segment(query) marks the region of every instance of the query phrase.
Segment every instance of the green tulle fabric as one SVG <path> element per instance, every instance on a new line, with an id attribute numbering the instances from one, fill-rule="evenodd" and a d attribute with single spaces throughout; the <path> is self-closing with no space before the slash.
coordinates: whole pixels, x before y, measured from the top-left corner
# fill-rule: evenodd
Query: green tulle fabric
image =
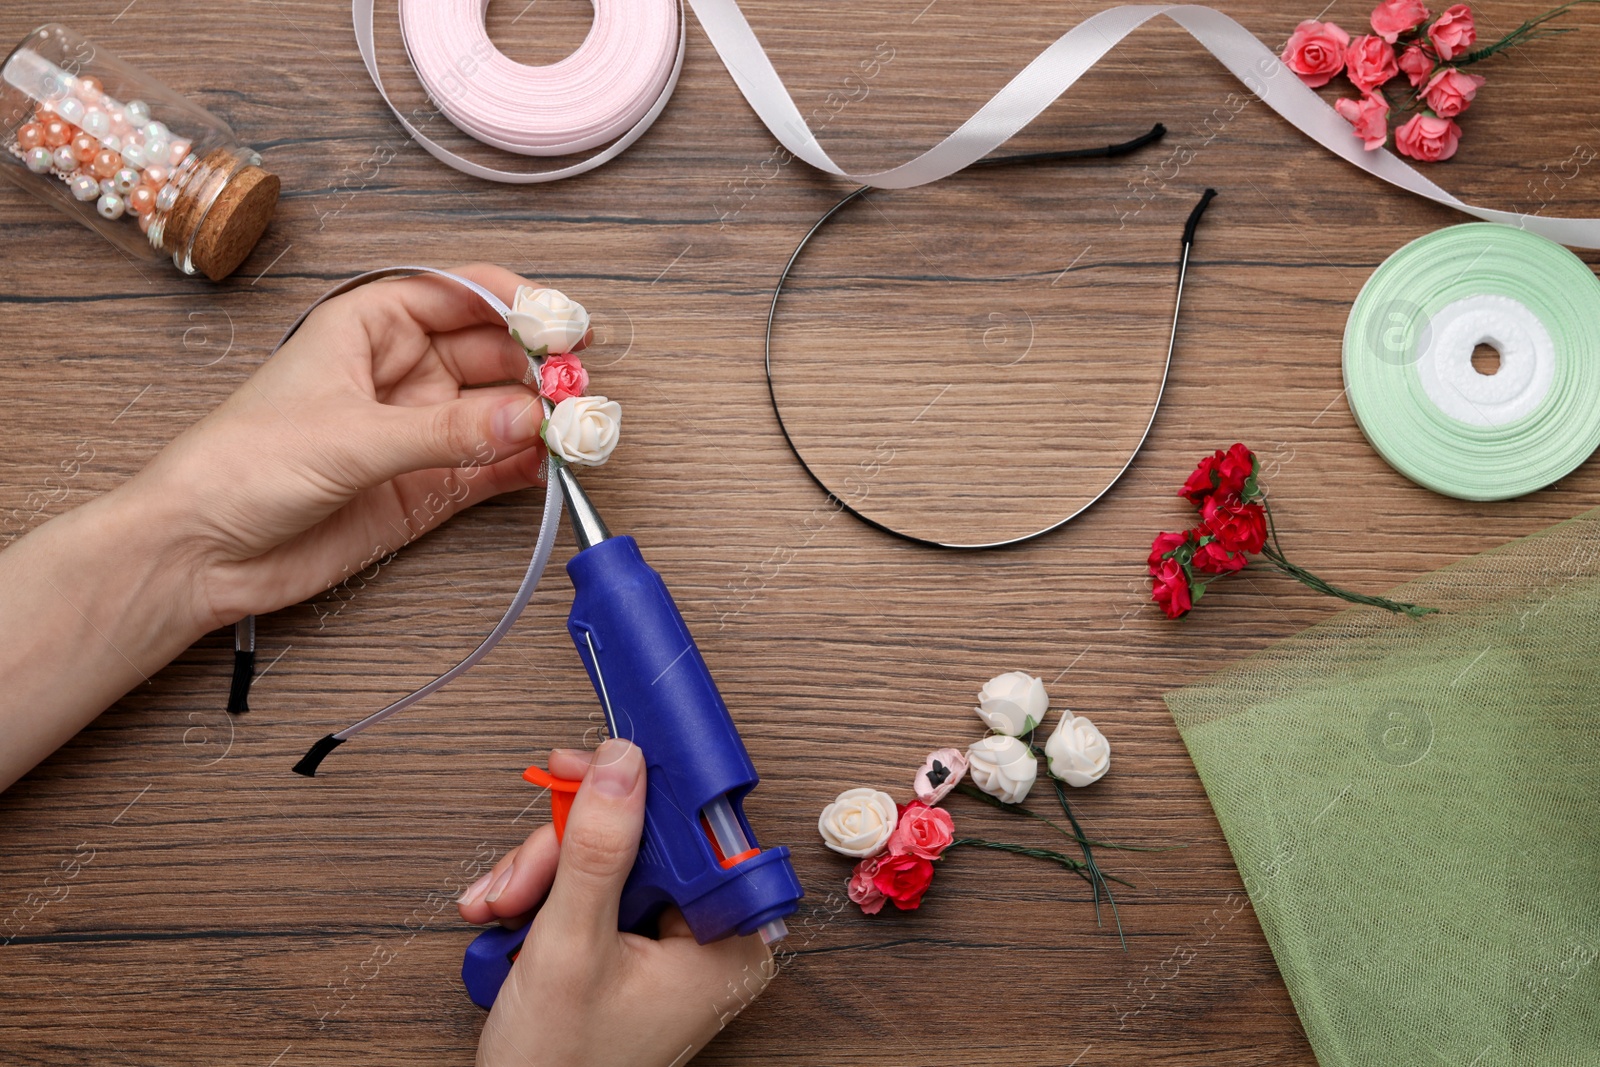
<path id="1" fill-rule="evenodd" d="M 1414 620 L 1356 607 L 1166 698 L 1201 777 L 1321 1067 L 1514 1067 L 1600 1064 L 1600 514 L 1598 510 L 1402 586 L 1391 597 L 1441 606 L 1444 613 Z"/>

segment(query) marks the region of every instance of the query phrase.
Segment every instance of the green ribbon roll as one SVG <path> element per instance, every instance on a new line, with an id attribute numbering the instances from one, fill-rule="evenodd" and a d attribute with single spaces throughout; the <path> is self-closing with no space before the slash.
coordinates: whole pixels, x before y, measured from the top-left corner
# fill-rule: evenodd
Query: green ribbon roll
<path id="1" fill-rule="evenodd" d="M 1380 265 L 1358 294 L 1347 323 L 1343 346 L 1343 373 L 1350 407 L 1369 442 L 1392 467 L 1418 484 L 1445 495 L 1470 500 L 1506 500 L 1547 486 L 1579 467 L 1600 445 L 1600 283 L 1589 268 L 1565 247 L 1522 230 L 1487 222 L 1445 228 L 1408 243 Z M 1477 345 L 1488 344 L 1501 355 L 1498 371 L 1484 375 L 1471 366 Z"/>

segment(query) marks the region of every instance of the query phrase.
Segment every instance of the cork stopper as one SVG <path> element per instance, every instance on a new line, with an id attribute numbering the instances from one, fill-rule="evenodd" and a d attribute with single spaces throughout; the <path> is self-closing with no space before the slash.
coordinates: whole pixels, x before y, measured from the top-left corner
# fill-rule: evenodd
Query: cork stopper
<path id="1" fill-rule="evenodd" d="M 278 177 L 255 165 L 238 166 L 233 155 L 227 149 L 217 149 L 204 158 L 184 183 L 165 224 L 161 244 L 164 251 L 186 257 L 195 270 L 218 282 L 232 273 L 251 252 L 271 220 L 282 186 Z"/>
<path id="2" fill-rule="evenodd" d="M 207 213 L 196 236 L 192 254 L 194 266 L 212 281 L 219 281 L 233 273 L 254 248 L 272 218 L 280 191 L 280 178 L 256 166 L 246 166 L 229 181 Z"/>

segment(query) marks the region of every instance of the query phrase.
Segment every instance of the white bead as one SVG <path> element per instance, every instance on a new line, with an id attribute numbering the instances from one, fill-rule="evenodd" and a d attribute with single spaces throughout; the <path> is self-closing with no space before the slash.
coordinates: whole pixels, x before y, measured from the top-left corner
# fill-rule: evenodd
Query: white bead
<path id="1" fill-rule="evenodd" d="M 25 156 L 25 163 L 30 171 L 40 174 L 48 173 L 53 165 L 53 155 L 50 149 L 38 146 L 29 150 Z"/>
<path id="2" fill-rule="evenodd" d="M 129 123 L 137 127 L 142 126 L 150 120 L 150 106 L 141 100 L 132 100 L 124 106 Z"/>
<path id="3" fill-rule="evenodd" d="M 120 152 L 122 145 L 121 138 L 114 134 L 107 134 L 99 139 L 102 147 L 109 151 Z"/>
<path id="4" fill-rule="evenodd" d="M 71 146 L 63 145 L 54 150 L 52 161 L 56 169 L 69 174 L 76 170 L 78 166 L 78 161 Z"/>
<path id="5" fill-rule="evenodd" d="M 156 207 L 161 210 L 169 210 L 175 205 L 178 194 L 176 187 L 169 183 L 159 191 L 156 198 Z"/>
<path id="6" fill-rule="evenodd" d="M 57 100 L 71 94 L 76 87 L 77 83 L 77 78 L 63 71 L 49 77 L 45 85 L 46 95 L 52 100 Z"/>
<path id="7" fill-rule="evenodd" d="M 148 159 L 156 163 L 163 163 L 169 158 L 170 150 L 170 141 L 164 137 L 157 137 L 149 135 L 147 129 L 147 136 L 143 146 Z"/>
<path id="8" fill-rule="evenodd" d="M 120 196 L 112 179 L 101 179 L 98 184 L 101 195 L 106 196 Z"/>
<path id="9" fill-rule="evenodd" d="M 103 137 L 111 131 L 111 119 L 103 109 L 91 107 L 85 110 L 80 124 L 85 132 L 97 138 Z"/>
<path id="10" fill-rule="evenodd" d="M 86 112 L 85 105 L 75 97 L 69 97 L 58 102 L 55 106 L 55 111 L 63 119 L 75 125 L 81 124 Z"/>
<path id="11" fill-rule="evenodd" d="M 69 184 L 70 189 L 74 197 L 80 201 L 87 201 L 95 199 L 100 195 L 99 183 L 91 176 L 84 174 L 75 175 Z"/>
<path id="12" fill-rule="evenodd" d="M 104 218 L 111 220 L 119 219 L 125 211 L 125 204 L 122 198 L 114 195 L 102 195 L 97 204 L 97 211 Z"/>
<path id="13" fill-rule="evenodd" d="M 111 180 L 114 190 L 118 195 L 125 196 L 138 186 L 141 179 L 139 171 L 125 166 L 117 171 Z"/>
<path id="14" fill-rule="evenodd" d="M 167 126 L 158 121 L 152 121 L 145 125 L 144 130 L 148 139 L 160 138 L 164 141 L 170 140 L 171 133 Z"/>
<path id="15" fill-rule="evenodd" d="M 121 153 L 124 163 L 133 168 L 140 170 L 146 165 L 147 159 L 144 149 L 138 144 L 130 143 L 121 147 Z"/>

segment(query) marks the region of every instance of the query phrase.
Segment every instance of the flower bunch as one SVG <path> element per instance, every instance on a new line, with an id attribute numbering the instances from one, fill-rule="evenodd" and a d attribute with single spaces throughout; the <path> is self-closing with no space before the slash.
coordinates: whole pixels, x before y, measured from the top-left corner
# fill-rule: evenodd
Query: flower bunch
<path id="1" fill-rule="evenodd" d="M 1444 161 L 1455 154 L 1463 131 L 1455 119 L 1470 106 L 1486 78 L 1461 69 L 1509 48 L 1568 30 L 1539 28 L 1574 5 L 1569 3 L 1529 20 L 1491 45 L 1477 49 L 1477 29 L 1471 7 L 1459 2 L 1434 15 L 1419 0 L 1384 0 L 1370 14 L 1371 33 L 1354 37 L 1334 23 L 1311 19 L 1299 23 L 1282 52 L 1283 62 L 1310 87 L 1317 89 L 1343 73 L 1360 95 L 1335 100 L 1335 109 L 1349 122 L 1367 150 L 1375 150 L 1387 144 L 1391 122 L 1399 122 L 1394 131 L 1395 148 L 1403 155 L 1425 162 Z M 1402 74 L 1408 87 L 1390 94 Z M 1395 112 L 1412 116 L 1400 122 Z"/>
<path id="2" fill-rule="evenodd" d="M 848 880 L 847 895 L 867 914 L 878 914 L 887 902 L 904 911 L 918 908 L 933 879 L 937 862 L 952 848 L 968 846 L 1020 854 L 1053 862 L 1083 877 L 1092 887 L 1097 911 L 1102 891 L 1115 909 L 1108 882 L 1095 861 L 1092 842 L 1082 834 L 1063 787 L 1086 787 L 1104 776 L 1110 763 L 1109 743 L 1089 719 L 1066 711 L 1042 750 L 1033 744 L 1032 735 L 1048 711 L 1048 698 L 1041 680 L 1018 670 L 994 677 L 980 691 L 975 713 L 993 732 L 962 749 L 943 748 L 930 753 L 912 779 L 916 799 L 901 806 L 887 793 L 873 788 L 848 788 L 822 811 L 817 825 L 826 847 L 857 861 Z M 1082 860 L 1048 849 L 956 835 L 953 816 L 938 805 L 955 790 L 1043 822 L 1072 838 L 1082 848 Z M 1040 758 L 1044 760 L 1071 831 L 1021 806 L 1036 782 Z"/>
<path id="3" fill-rule="evenodd" d="M 509 333 L 525 349 L 530 367 L 523 383 L 534 387 L 554 406 L 541 428 L 541 435 L 553 456 L 574 466 L 597 466 L 606 462 L 620 437 L 621 406 L 603 396 L 586 396 L 590 377 L 576 354 L 593 340 L 587 309 L 555 289 L 518 288 L 506 320 Z"/>
<path id="4" fill-rule="evenodd" d="M 1158 533 L 1152 544 L 1146 564 L 1152 580 L 1152 597 L 1168 618 L 1176 619 L 1188 613 L 1216 578 L 1244 569 L 1250 555 L 1260 555 L 1279 570 L 1326 595 L 1415 617 L 1433 612 L 1437 609 L 1356 593 L 1334 586 L 1286 559 L 1279 542 L 1269 506 L 1258 480 L 1258 462 L 1252 451 L 1240 442 L 1203 458 L 1177 493 L 1195 506 L 1201 519 L 1198 525 L 1183 531 Z"/>

